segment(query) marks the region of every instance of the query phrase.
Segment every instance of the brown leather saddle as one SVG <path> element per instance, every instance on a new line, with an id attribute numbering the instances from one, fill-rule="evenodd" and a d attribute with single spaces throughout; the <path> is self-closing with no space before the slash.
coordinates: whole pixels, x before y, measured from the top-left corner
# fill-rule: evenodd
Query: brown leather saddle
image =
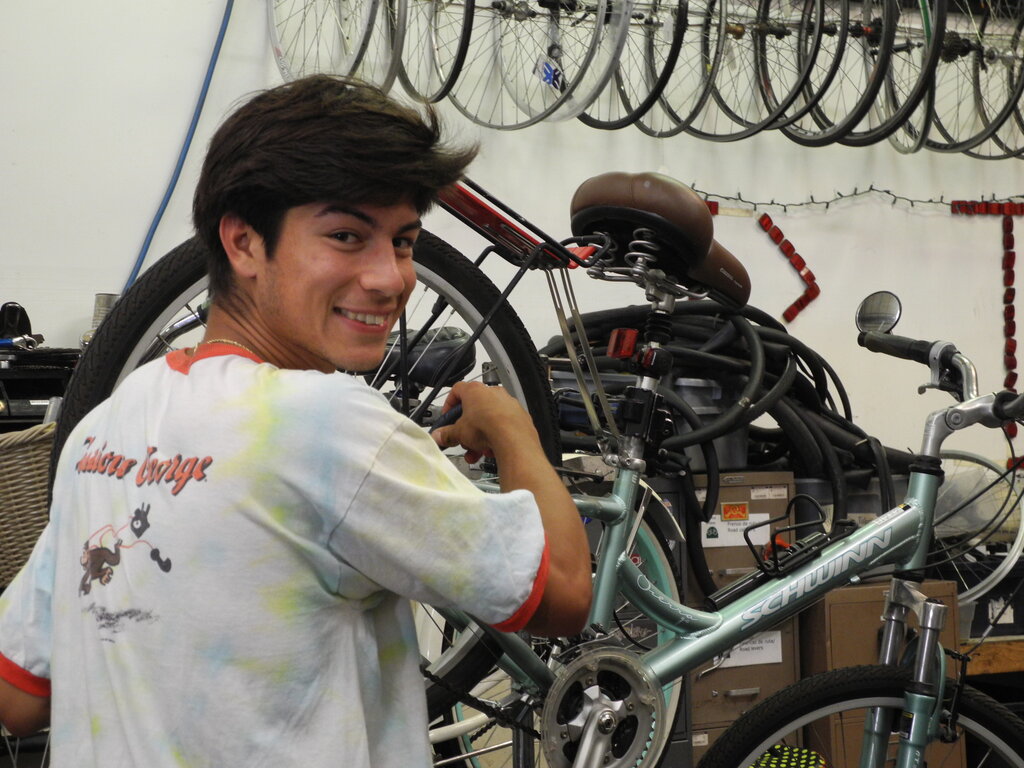
<path id="1" fill-rule="evenodd" d="M 644 251 L 657 257 L 657 268 L 662 270 L 675 282 L 693 290 L 706 290 L 711 297 L 733 306 L 745 306 L 750 294 L 750 279 L 743 265 L 713 237 L 712 215 L 706 203 L 693 190 L 677 181 L 661 174 L 610 172 L 588 179 L 576 190 L 571 203 L 571 224 L 574 235 L 607 234 L 614 243 L 612 254 L 617 266 L 627 266 L 625 256 L 633 250 L 629 244 L 643 239 L 654 244 Z M 641 228 L 647 233 L 636 233 Z"/>

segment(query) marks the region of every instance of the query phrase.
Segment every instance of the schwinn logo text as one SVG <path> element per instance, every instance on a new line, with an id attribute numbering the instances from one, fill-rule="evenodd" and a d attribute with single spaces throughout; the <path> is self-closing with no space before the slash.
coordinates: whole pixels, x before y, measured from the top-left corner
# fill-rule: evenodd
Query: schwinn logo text
<path id="1" fill-rule="evenodd" d="M 742 617 L 744 628 L 783 609 L 793 601 L 820 586 L 842 576 L 872 556 L 877 551 L 886 549 L 890 544 L 893 529 L 889 528 L 879 534 L 868 539 L 853 549 L 824 563 L 785 589 L 765 599 L 743 612 Z"/>

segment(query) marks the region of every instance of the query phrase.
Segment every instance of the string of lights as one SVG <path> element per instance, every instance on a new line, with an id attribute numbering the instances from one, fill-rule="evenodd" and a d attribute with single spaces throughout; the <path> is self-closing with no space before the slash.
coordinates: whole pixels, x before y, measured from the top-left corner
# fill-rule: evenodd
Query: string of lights
<path id="1" fill-rule="evenodd" d="M 983 194 L 973 199 L 948 199 L 941 194 L 938 199 L 923 199 L 910 197 L 886 188 L 870 185 L 866 188 L 854 187 L 852 191 L 846 192 L 835 191 L 832 197 L 822 199 L 810 194 L 805 201 L 753 200 L 738 192 L 732 195 L 702 190 L 694 184 L 690 186 L 708 202 L 717 202 L 723 206 L 735 206 L 749 209 L 754 212 L 768 210 L 787 212 L 791 209 L 819 208 L 825 212 L 835 205 L 867 197 L 878 197 L 894 206 L 901 204 L 913 209 L 925 210 L 931 208 L 959 214 L 986 213 L 1008 215 L 1024 215 L 1024 194 L 1007 197 L 999 197 L 993 193 Z M 999 210 L 977 210 L 978 205 L 999 206 Z M 1013 206 L 1012 210 L 1003 206 Z"/>

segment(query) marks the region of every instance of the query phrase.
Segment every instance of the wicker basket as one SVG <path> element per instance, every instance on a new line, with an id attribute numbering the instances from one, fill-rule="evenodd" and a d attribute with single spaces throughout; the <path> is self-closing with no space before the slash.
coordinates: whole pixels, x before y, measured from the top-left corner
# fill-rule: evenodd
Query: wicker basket
<path id="1" fill-rule="evenodd" d="M 0 587 L 6 587 L 25 563 L 48 519 L 48 490 L 50 459 L 55 423 L 34 426 L 18 432 L 0 434 L 0 553 Z"/>

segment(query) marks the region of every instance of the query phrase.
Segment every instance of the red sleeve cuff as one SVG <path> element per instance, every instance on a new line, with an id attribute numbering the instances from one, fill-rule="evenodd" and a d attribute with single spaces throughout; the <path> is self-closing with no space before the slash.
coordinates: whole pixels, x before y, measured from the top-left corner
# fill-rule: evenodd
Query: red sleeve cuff
<path id="1" fill-rule="evenodd" d="M 0 654 L 0 677 L 18 689 L 35 696 L 46 698 L 51 697 L 51 684 L 50 680 L 32 674 Z"/>
<path id="2" fill-rule="evenodd" d="M 540 604 L 546 585 L 549 573 L 549 549 L 546 535 L 540 563 L 530 594 L 521 606 L 511 617 L 500 623 L 493 625 L 495 629 L 504 632 L 515 632 L 524 628 L 532 618 Z"/>

